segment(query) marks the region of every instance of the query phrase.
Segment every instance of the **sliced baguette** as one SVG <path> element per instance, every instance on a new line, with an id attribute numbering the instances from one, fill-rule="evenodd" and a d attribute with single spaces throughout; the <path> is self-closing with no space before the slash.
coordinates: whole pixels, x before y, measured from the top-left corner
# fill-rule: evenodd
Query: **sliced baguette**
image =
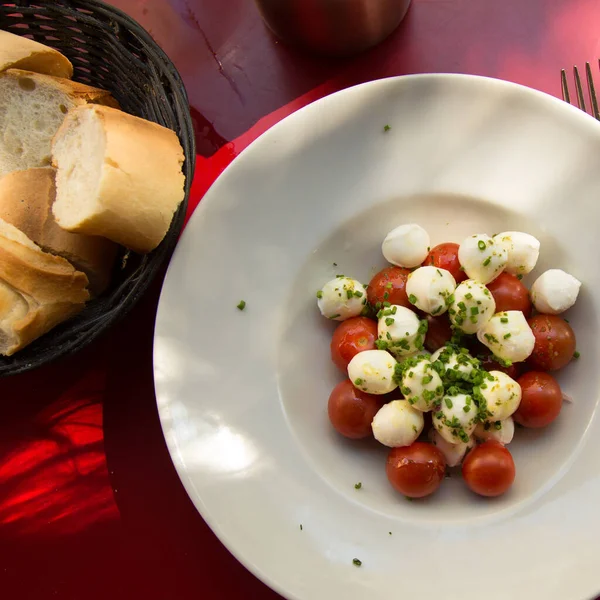
<path id="1" fill-rule="evenodd" d="M 61 256 L 73 264 L 77 270 L 84 272 L 88 278 L 90 291 L 96 296 L 105 290 L 109 283 L 118 248 L 116 244 L 104 238 L 67 232 L 56 224 L 51 210 L 55 197 L 55 170 L 49 167 L 32 169 L 10 173 L 0 179 L 0 218 L 16 227 L 45 251 Z"/>
<path id="2" fill-rule="evenodd" d="M 23 170 L 36 167 L 49 166 L 51 162 L 51 140 L 62 123 L 68 111 L 74 107 L 90 103 L 100 103 L 114 106 L 118 105 L 109 92 L 65 79 L 14 69 L 10 69 L 0 73 L 0 176 L 12 171 Z"/>
<path id="3" fill-rule="evenodd" d="M 70 79 L 73 74 L 73 65 L 66 57 L 56 50 L 47 46 L 22 36 L 13 34 L 6 31 L 0 30 L 0 71 L 14 68 Z"/>
<path id="4" fill-rule="evenodd" d="M 66 230 L 105 237 L 134 251 L 144 253 L 151 251 L 161 242 L 168 230 L 175 211 L 184 197 L 185 177 L 182 172 L 184 154 L 177 135 L 172 131 L 159 125 L 105 106 L 87 105 L 78 107 L 69 112 L 53 141 L 52 148 L 53 165 L 57 167 L 57 192 L 53 213 L 57 223 Z"/>
<path id="5" fill-rule="evenodd" d="M 67 260 L 43 251 L 24 234 L 12 225 L 0 219 L 0 354 L 10 356 L 60 323 L 74 315 L 82 309 L 89 298 L 89 293 L 86 288 L 88 282 L 85 274 L 77 271 Z"/>

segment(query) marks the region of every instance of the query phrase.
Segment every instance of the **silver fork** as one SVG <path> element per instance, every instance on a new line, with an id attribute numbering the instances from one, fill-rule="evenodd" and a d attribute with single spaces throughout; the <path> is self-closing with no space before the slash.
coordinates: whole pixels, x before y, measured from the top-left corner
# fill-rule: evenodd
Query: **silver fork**
<path id="1" fill-rule="evenodd" d="M 586 62 L 585 69 L 592 116 L 600 121 L 600 113 L 594 83 L 590 62 Z M 585 112 L 587 112 L 584 96 L 583 87 L 579 72 L 578 67 L 574 65 L 573 70 L 578 107 Z M 562 68 L 561 73 L 561 83 L 563 99 L 566 102 L 571 104 L 571 101 L 566 71 Z"/>

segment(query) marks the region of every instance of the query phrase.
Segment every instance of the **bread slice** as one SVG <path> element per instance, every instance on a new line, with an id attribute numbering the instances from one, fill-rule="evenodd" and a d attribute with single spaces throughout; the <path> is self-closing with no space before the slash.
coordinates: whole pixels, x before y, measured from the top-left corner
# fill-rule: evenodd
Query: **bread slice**
<path id="1" fill-rule="evenodd" d="M 74 315 L 82 309 L 89 298 L 86 274 L 77 271 L 67 260 L 43 251 L 24 234 L 12 225 L 0 219 L 0 354 L 9 356 L 50 330 L 56 325 Z"/>
<path id="2" fill-rule="evenodd" d="M 80 105 L 95 102 L 117 106 L 116 102 L 108 92 L 72 81 L 15 69 L 10 69 L 0 73 L 0 176 L 12 171 L 44 166 L 49 166 L 51 161 L 51 140 L 70 109 Z"/>
<path id="3" fill-rule="evenodd" d="M 184 154 L 177 135 L 172 131 L 159 125 L 105 106 L 88 105 L 77 107 L 70 112 L 53 140 L 52 151 L 53 164 L 57 167 L 57 196 L 52 210 L 58 224 L 69 231 L 102 236 L 142 254 L 151 251 L 161 242 L 168 230 L 175 211 L 184 197 L 185 177 L 182 172 Z"/>
<path id="4" fill-rule="evenodd" d="M 52 205 L 55 199 L 55 169 L 47 167 L 9 173 L 0 179 L 0 218 L 16 227 L 45 251 L 61 256 L 71 262 L 77 270 L 84 272 L 88 278 L 90 291 L 95 295 L 99 295 L 108 286 L 118 249 L 116 244 L 104 238 L 68 232 L 57 225 L 52 214 Z"/>
<path id="5" fill-rule="evenodd" d="M 66 57 L 56 50 L 47 46 L 22 36 L 13 34 L 6 31 L 0 30 L 0 71 L 12 68 L 22 69 L 43 74 L 70 79 L 73 74 L 73 65 Z"/>

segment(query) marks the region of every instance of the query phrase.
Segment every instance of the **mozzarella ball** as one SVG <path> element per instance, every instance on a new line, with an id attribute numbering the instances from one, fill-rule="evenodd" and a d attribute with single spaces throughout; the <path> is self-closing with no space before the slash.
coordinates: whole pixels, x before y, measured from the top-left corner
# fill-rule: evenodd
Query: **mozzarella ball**
<path id="1" fill-rule="evenodd" d="M 495 242 L 492 238 L 485 234 L 478 234 L 469 237 L 460 244 L 458 254 L 459 262 L 470 279 L 473 279 L 483 284 L 487 284 L 497 277 L 504 269 L 507 262 L 508 253 L 505 247 Z"/>
<path id="2" fill-rule="evenodd" d="M 357 280 L 342 276 L 339 276 L 325 284 L 317 294 L 319 310 L 323 316 L 331 320 L 342 321 L 352 317 L 359 316 L 365 307 L 366 303 L 367 295 L 365 287 Z"/>
<path id="3" fill-rule="evenodd" d="M 492 422 L 505 420 L 513 414 L 518 408 L 521 401 L 522 394 L 520 385 L 514 380 L 504 373 L 500 371 L 490 371 L 485 382 L 480 387 L 481 394 L 485 400 L 487 406 L 488 416 L 487 420 Z"/>
<path id="4" fill-rule="evenodd" d="M 529 234 L 521 232 L 508 231 L 498 234 L 493 237 L 494 242 L 507 249 L 507 262 L 504 270 L 514 275 L 525 275 L 531 272 L 535 268 L 540 252 L 540 243 L 536 238 Z"/>
<path id="5" fill-rule="evenodd" d="M 521 311 L 505 311 L 494 315 L 477 333 L 478 340 L 491 350 L 494 355 L 506 361 L 519 362 L 526 360 L 532 353 L 535 343 L 535 337 L 526 319 Z"/>
<path id="6" fill-rule="evenodd" d="M 495 300 L 489 290 L 482 284 L 474 280 L 470 279 L 459 284 L 453 295 L 453 301 L 449 309 L 449 316 L 453 325 L 467 334 L 474 334 L 484 325 L 489 321 L 495 312 L 496 306 Z"/>
<path id="7" fill-rule="evenodd" d="M 394 373 L 397 362 L 389 353 L 383 350 L 369 350 L 357 353 L 348 364 L 348 377 L 353 383 L 355 387 L 369 394 L 381 395 L 386 394 L 394 390 L 397 386 L 394 380 Z"/>
<path id="8" fill-rule="evenodd" d="M 389 447 L 395 447 L 408 446 L 417 440 L 424 427 L 424 421 L 423 414 L 415 409 L 405 400 L 395 400 L 384 405 L 376 414 L 372 422 L 372 428 L 374 437 L 382 444 Z"/>
<path id="9" fill-rule="evenodd" d="M 404 357 L 412 354 L 418 351 L 422 350 L 426 329 L 415 312 L 405 307 L 398 305 L 393 305 L 388 308 L 384 308 L 379 312 L 378 329 L 378 335 L 380 342 L 385 343 L 385 347 L 395 356 L 400 357 Z"/>
<path id="10" fill-rule="evenodd" d="M 404 224 L 392 230 L 386 237 L 382 245 L 382 252 L 387 261 L 399 267 L 412 268 L 421 264 L 426 257 L 430 249 L 430 239 L 428 234 L 423 228 L 416 224 Z"/>
<path id="11" fill-rule="evenodd" d="M 510 443 L 513 439 L 515 427 L 512 416 L 501 421 L 478 423 L 474 431 L 474 436 L 482 441 L 497 441 L 505 445 Z"/>
<path id="12" fill-rule="evenodd" d="M 439 360 L 442 364 L 446 375 L 450 370 L 454 375 L 454 379 L 468 380 L 474 368 L 478 367 L 478 362 L 467 353 L 457 352 L 451 348 L 446 346 L 439 349 L 431 355 L 431 363 Z"/>
<path id="13" fill-rule="evenodd" d="M 563 312 L 572 307 L 576 302 L 581 285 L 580 281 L 571 275 L 559 269 L 551 269 L 541 274 L 536 280 L 532 286 L 530 291 L 531 299 L 537 311 L 543 314 L 551 314 L 555 315 Z"/>
<path id="14" fill-rule="evenodd" d="M 428 436 L 432 444 L 436 446 L 442 453 L 446 460 L 447 466 L 452 467 L 460 465 L 468 450 L 472 448 L 475 444 L 474 440 L 471 436 L 467 442 L 450 443 L 436 430 L 433 428 L 428 431 Z"/>
<path id="15" fill-rule="evenodd" d="M 426 412 L 432 410 L 435 404 L 440 401 L 444 393 L 444 389 L 442 381 L 439 375 L 434 369 L 430 360 L 424 359 L 420 359 L 415 366 L 408 367 L 403 376 L 401 384 L 401 391 L 409 403 L 414 408 L 420 411 Z"/>
<path id="16" fill-rule="evenodd" d="M 457 394 L 444 396 L 439 410 L 433 413 L 433 426 L 446 441 L 452 444 L 460 442 L 467 443 L 471 434 L 475 429 L 478 410 L 475 403 L 470 395 L 461 393 Z"/>
<path id="17" fill-rule="evenodd" d="M 433 315 L 439 315 L 444 313 L 447 309 L 452 295 L 456 287 L 455 279 L 449 271 L 431 266 L 425 266 L 417 269 L 408 276 L 406 284 L 406 292 L 410 302 L 426 313 Z"/>

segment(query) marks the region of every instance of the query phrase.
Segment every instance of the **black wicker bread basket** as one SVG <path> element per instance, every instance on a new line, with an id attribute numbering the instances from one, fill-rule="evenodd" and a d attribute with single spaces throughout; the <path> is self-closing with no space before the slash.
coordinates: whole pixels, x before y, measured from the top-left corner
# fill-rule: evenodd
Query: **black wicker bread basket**
<path id="1" fill-rule="evenodd" d="M 0 29 L 26 36 L 59 50 L 69 58 L 75 67 L 73 79 L 110 91 L 125 111 L 173 129 L 178 135 L 185 154 L 184 173 L 186 177 L 185 199 L 176 213 L 168 234 L 156 250 L 144 256 L 132 254 L 124 261 L 122 255 L 117 262 L 111 286 L 102 296 L 91 301 L 78 316 L 59 326 L 12 357 L 0 357 L 0 377 L 32 369 L 57 358 L 77 351 L 90 342 L 128 312 L 145 291 L 151 281 L 171 254 L 182 228 L 195 164 L 195 142 L 186 91 L 179 75 L 172 63 L 148 33 L 122 11 L 96 0 L 12 0 L 0 3 Z"/>

